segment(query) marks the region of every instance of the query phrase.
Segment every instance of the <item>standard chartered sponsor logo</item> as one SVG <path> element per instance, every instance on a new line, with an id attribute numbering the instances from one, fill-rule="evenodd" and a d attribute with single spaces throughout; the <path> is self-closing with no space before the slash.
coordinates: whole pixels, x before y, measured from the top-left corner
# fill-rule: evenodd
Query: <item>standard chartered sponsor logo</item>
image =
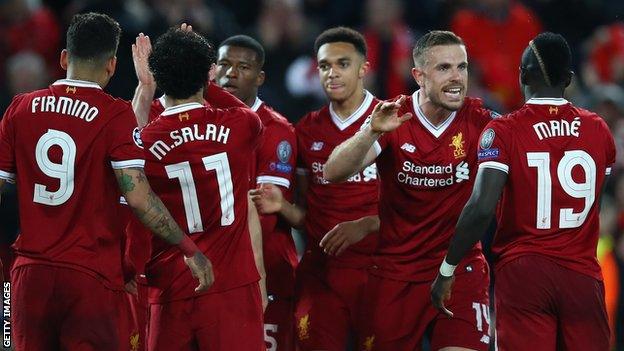
<path id="1" fill-rule="evenodd" d="M 410 161 L 404 161 L 401 171 L 396 174 L 398 182 L 412 186 L 433 188 L 449 186 L 455 183 L 459 183 L 465 180 L 469 180 L 469 166 L 467 162 L 463 161 L 454 167 L 452 163 L 444 165 L 419 165 L 415 164 Z"/>
<path id="2" fill-rule="evenodd" d="M 346 182 L 348 183 L 369 182 L 377 179 L 377 169 L 376 164 L 373 163 L 367 167 L 362 171 L 357 173 L 349 178 Z M 327 180 L 323 178 L 323 172 L 324 164 L 317 162 L 313 162 L 311 166 L 314 177 L 314 182 L 318 184 L 330 184 Z"/>

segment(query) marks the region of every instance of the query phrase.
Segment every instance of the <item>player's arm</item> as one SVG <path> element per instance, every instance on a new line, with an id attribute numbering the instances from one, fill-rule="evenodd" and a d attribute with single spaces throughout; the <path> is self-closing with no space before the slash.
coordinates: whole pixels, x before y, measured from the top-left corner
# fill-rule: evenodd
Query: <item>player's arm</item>
<path id="1" fill-rule="evenodd" d="M 334 149 L 323 169 L 323 177 L 329 181 L 334 183 L 343 182 L 356 173 L 373 163 L 377 155 L 373 146 L 374 144 L 384 132 L 392 131 L 399 127 L 403 122 L 411 118 L 411 114 L 407 113 L 399 117 L 397 112 L 406 98 L 403 96 L 397 100 L 390 102 L 379 102 L 375 107 L 371 116 L 370 123 L 360 131 Z"/>
<path id="2" fill-rule="evenodd" d="M 140 33 L 132 47 L 132 54 L 135 71 L 138 81 L 132 101 L 132 107 L 136 117 L 138 127 L 142 128 L 148 123 L 149 113 L 156 88 L 156 84 L 148 65 L 148 59 L 152 49 L 149 36 Z"/>
<path id="3" fill-rule="evenodd" d="M 191 270 L 194 277 L 198 279 L 201 284 L 194 290 L 201 291 L 208 289 L 214 281 L 214 276 L 211 263 L 186 234 L 182 231 L 160 199 L 152 190 L 142 168 L 126 168 L 114 170 L 122 194 L 134 213 L 147 228 L 167 242 L 178 247 L 183 252 L 185 262 Z"/>
<path id="4" fill-rule="evenodd" d="M 379 230 L 380 223 L 379 216 L 375 215 L 360 218 L 356 220 L 339 223 L 323 237 L 319 244 L 328 255 L 339 255 L 345 251 L 350 246 L 355 244 L 363 239 L 370 234 Z"/>
<path id="5" fill-rule="evenodd" d="M 248 219 L 249 229 L 253 252 L 256 266 L 260 276 L 259 284 L 261 293 L 263 310 L 266 309 L 268 302 L 268 297 L 266 289 L 266 273 L 264 263 L 263 254 L 262 231 L 259 216 L 254 204 L 249 197 L 248 199 Z"/>
<path id="6" fill-rule="evenodd" d="M 431 288 L 431 296 L 434 306 L 451 317 L 453 313 L 445 308 L 444 301 L 450 298 L 452 284 L 454 279 L 453 275 L 455 268 L 464 256 L 482 237 L 493 219 L 495 209 L 507 179 L 507 172 L 490 168 L 479 168 L 471 196 L 462 211 L 455 229 L 455 233 L 451 240 L 449 249 L 436 279 Z"/>

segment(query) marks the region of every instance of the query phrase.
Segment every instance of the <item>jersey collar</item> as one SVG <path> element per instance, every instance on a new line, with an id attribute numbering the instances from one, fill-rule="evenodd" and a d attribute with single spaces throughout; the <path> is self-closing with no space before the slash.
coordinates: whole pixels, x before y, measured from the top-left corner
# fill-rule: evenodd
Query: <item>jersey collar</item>
<path id="1" fill-rule="evenodd" d="M 569 103 L 570 102 L 563 98 L 532 98 L 527 101 L 526 100 L 526 104 L 542 105 L 552 105 L 559 106 L 564 105 Z"/>
<path id="2" fill-rule="evenodd" d="M 424 113 L 420 107 L 418 101 L 420 90 L 416 90 L 412 95 L 413 108 L 418 119 L 421 124 L 432 134 L 437 138 L 439 138 L 449 126 L 452 122 L 456 116 L 457 112 L 454 110 L 444 122 L 437 126 L 433 125 L 426 117 Z"/>
<path id="3" fill-rule="evenodd" d="M 257 112 L 261 105 L 262 105 L 263 101 L 257 97 L 256 96 L 254 103 L 250 108 L 253 112 Z"/>
<path id="4" fill-rule="evenodd" d="M 61 79 L 56 81 L 52 84 L 53 86 L 60 85 L 66 85 L 79 87 L 90 88 L 94 88 L 102 90 L 102 88 L 97 83 L 88 81 L 69 79 Z"/>
<path id="5" fill-rule="evenodd" d="M 365 90 L 365 98 L 361 105 L 347 118 L 343 121 L 334 110 L 331 102 L 329 105 L 329 110 L 331 118 L 336 127 L 342 131 L 349 127 L 363 116 L 370 106 L 373 101 L 374 97 L 371 93 Z"/>
<path id="6" fill-rule="evenodd" d="M 160 115 L 164 116 L 168 116 L 171 115 L 188 111 L 194 109 L 200 108 L 204 108 L 205 106 L 196 102 L 192 102 L 190 103 L 186 103 L 166 108 L 162 114 Z"/>

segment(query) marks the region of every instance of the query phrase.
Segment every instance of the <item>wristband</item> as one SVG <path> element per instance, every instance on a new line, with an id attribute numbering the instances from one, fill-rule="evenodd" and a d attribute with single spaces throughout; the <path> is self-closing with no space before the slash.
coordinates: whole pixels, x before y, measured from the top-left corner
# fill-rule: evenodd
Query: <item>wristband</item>
<path id="1" fill-rule="evenodd" d="M 444 276 L 445 277 L 449 277 L 453 276 L 455 270 L 457 266 L 458 265 L 451 265 L 446 262 L 446 257 L 445 259 L 441 265 L 439 271 L 440 275 Z"/>
<path id="2" fill-rule="evenodd" d="M 189 258 L 194 256 L 195 252 L 199 251 L 199 249 L 189 236 L 185 235 L 183 239 L 177 244 L 178 248 L 181 250 L 185 257 Z"/>

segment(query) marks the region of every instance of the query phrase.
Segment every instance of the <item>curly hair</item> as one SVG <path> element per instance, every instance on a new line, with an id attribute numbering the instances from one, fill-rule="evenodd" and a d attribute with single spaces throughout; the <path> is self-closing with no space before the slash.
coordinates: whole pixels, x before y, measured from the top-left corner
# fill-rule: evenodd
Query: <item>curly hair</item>
<path id="1" fill-rule="evenodd" d="M 149 67 L 153 74 L 158 87 L 163 90 L 166 95 L 178 99 L 186 99 L 199 91 L 205 85 L 210 67 L 216 60 L 216 54 L 213 46 L 202 36 L 195 32 L 189 32 L 176 28 L 171 28 L 156 41 L 148 60 Z"/>

